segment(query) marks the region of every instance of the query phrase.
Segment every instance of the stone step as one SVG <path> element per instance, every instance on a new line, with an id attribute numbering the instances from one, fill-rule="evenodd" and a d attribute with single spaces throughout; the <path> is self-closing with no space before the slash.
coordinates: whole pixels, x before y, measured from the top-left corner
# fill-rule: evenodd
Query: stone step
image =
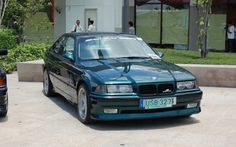
<path id="1" fill-rule="evenodd" d="M 236 66 L 234 65 L 210 65 L 192 64 L 177 64 L 180 66 L 186 69 L 192 73 L 197 77 L 199 85 L 202 86 L 221 87 L 229 87 L 236 88 Z"/>
<path id="2" fill-rule="evenodd" d="M 43 80 L 43 69 L 44 61 L 42 60 L 34 60 L 36 61 L 19 62 L 18 61 L 17 66 L 18 80 L 21 82 L 42 82 Z"/>
<path id="3" fill-rule="evenodd" d="M 194 74 L 197 77 L 199 85 L 201 86 L 222 87 L 229 87 L 236 88 L 236 66 L 234 65 L 205 65 L 185 64 L 177 64 L 180 66 L 188 70 Z M 43 80 L 43 64 L 44 64 L 43 60 L 35 60 L 37 61 L 33 61 L 23 62 L 17 63 L 18 77 L 19 81 L 24 82 L 42 82 Z"/>

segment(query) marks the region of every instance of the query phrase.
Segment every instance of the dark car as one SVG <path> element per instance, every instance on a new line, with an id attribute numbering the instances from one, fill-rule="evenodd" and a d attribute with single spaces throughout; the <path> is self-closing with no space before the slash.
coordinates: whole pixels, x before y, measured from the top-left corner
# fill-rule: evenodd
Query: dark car
<path id="1" fill-rule="evenodd" d="M 50 96 L 55 92 L 60 94 L 73 103 L 77 104 L 78 112 L 78 118 L 82 123 L 87 123 L 93 120 L 113 120 L 136 119 L 142 119 L 181 116 L 189 116 L 201 112 L 200 103 L 202 96 L 202 92 L 198 87 L 196 79 L 191 73 L 180 67 L 170 63 L 161 60 L 163 54 L 152 49 L 139 37 L 132 35 L 113 33 L 93 33 L 89 34 L 83 33 L 73 33 L 69 34 L 65 34 L 57 40 L 51 48 L 47 50 L 45 57 L 44 77 L 43 90 L 46 96 Z"/>
<path id="2" fill-rule="evenodd" d="M 6 74 L 2 68 L 0 68 L 0 117 L 5 117 L 7 115 L 8 107 L 8 101 L 7 86 L 7 81 Z M 8 55 L 7 54 L 7 50 L 5 49 L 0 49 L 0 56 Z"/>

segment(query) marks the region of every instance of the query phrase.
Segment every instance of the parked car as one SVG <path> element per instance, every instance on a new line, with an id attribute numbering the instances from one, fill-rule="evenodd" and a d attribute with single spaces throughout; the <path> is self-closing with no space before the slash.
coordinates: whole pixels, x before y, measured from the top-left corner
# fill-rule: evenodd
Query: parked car
<path id="1" fill-rule="evenodd" d="M 162 60 L 163 54 L 152 49 L 140 38 L 134 35 L 121 34 L 115 33 L 70 33 L 63 35 L 54 43 L 52 47 L 47 50 L 44 60 L 45 61 L 44 74 L 43 91 L 46 96 L 50 96 L 55 92 L 60 94 L 73 103 L 77 104 L 78 114 L 78 119 L 83 123 L 88 123 L 92 120 L 113 120 L 136 119 L 144 119 L 164 117 L 187 116 L 201 112 L 200 103 L 202 96 L 202 92 L 198 87 L 196 78 L 188 71 L 180 67 Z"/>
<path id="2" fill-rule="evenodd" d="M 0 117 L 5 117 L 7 115 L 8 107 L 8 100 L 7 85 L 7 81 L 6 74 L 2 68 L 0 66 Z M 7 50 L 5 49 L 0 49 L 0 56 L 8 55 L 7 54 Z"/>

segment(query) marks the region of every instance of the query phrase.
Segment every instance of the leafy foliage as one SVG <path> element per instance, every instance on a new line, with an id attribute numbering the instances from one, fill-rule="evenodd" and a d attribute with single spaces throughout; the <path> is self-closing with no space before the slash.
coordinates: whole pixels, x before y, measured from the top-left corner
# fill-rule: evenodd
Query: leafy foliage
<path id="1" fill-rule="evenodd" d="M 51 4 L 50 0 L 10 0 L 4 16 L 3 23 L 6 26 L 15 29 L 17 34 L 20 36 L 21 36 L 23 32 L 25 19 L 35 14 L 47 6 Z"/>
<path id="2" fill-rule="evenodd" d="M 11 73 L 14 71 L 16 71 L 16 63 L 19 62 L 29 61 L 33 60 L 42 59 L 44 56 L 46 48 L 49 47 L 48 45 L 44 44 L 38 44 L 35 43 L 31 44 L 21 44 L 18 46 L 13 50 L 9 50 L 8 55 L 3 61 L 1 61 L 3 68 L 7 73 Z"/>
<path id="3" fill-rule="evenodd" d="M 17 44 L 15 35 L 14 34 L 12 30 L 6 29 L 0 29 L 0 49 L 4 48 L 5 49 L 11 49 L 15 48 Z"/>

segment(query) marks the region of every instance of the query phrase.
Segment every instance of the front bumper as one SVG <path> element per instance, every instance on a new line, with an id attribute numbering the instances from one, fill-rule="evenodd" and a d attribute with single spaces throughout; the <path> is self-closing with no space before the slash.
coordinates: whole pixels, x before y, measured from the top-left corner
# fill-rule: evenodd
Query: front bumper
<path id="1" fill-rule="evenodd" d="M 102 98 L 98 96 L 94 95 L 90 95 L 91 105 L 91 118 L 97 120 L 118 120 L 139 119 L 143 119 L 158 118 L 167 117 L 182 116 L 194 114 L 199 113 L 201 112 L 200 103 L 200 102 L 202 98 L 202 91 L 198 90 L 200 91 L 187 92 L 183 93 L 177 93 L 173 95 L 170 95 L 158 97 L 128 97 L 128 98 L 123 96 L 119 98 L 110 99 L 106 98 Z M 140 104 L 140 100 L 143 99 L 162 98 L 164 97 L 176 97 L 177 101 L 176 105 L 175 105 L 170 108 L 149 109 L 149 110 L 143 108 L 139 106 Z M 115 114 L 110 114 L 104 113 L 104 109 L 118 109 L 118 112 Z M 187 104 L 191 104 L 189 103 L 195 103 L 199 104 L 196 107 L 192 108 L 187 108 Z"/>

